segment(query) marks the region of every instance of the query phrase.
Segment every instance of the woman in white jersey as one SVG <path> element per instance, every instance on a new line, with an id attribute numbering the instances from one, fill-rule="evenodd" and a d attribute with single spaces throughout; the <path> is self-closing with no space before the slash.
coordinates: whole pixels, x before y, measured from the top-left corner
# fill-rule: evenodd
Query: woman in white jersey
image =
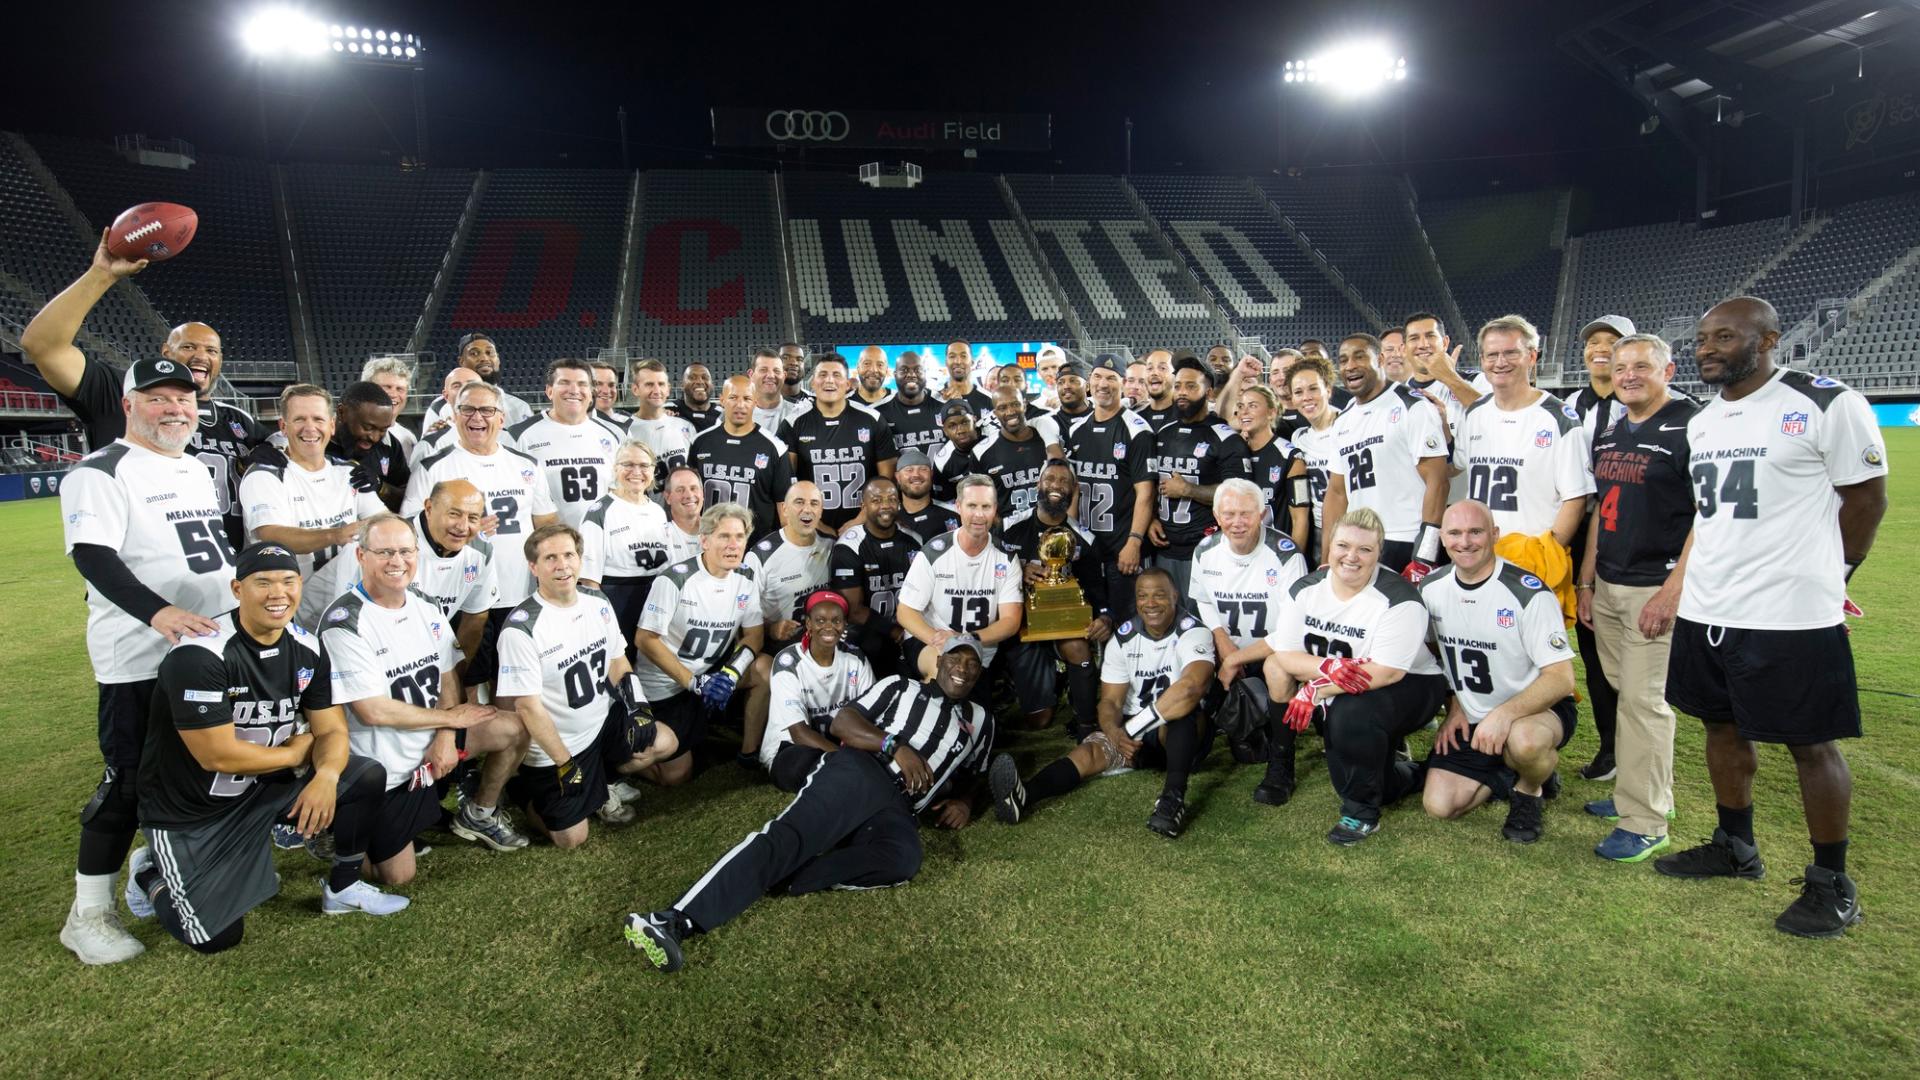
<path id="1" fill-rule="evenodd" d="M 1312 561 L 1325 549 L 1323 533 L 1323 503 L 1333 450 L 1332 426 L 1340 411 L 1332 405 L 1332 368 L 1326 361 L 1315 358 L 1301 358 L 1288 368 L 1284 377 L 1295 410 L 1305 422 L 1290 437 L 1304 467 L 1310 516 L 1310 537 L 1303 549 Z"/>
<path id="2" fill-rule="evenodd" d="M 669 564 L 666 512 L 649 497 L 655 473 L 655 455 L 645 442 L 630 436 L 617 448 L 613 465 L 614 487 L 588 510 L 581 522 L 582 546 L 581 584 L 600 589 L 614 607 L 631 662 L 636 655 L 632 643 L 653 577 Z"/>

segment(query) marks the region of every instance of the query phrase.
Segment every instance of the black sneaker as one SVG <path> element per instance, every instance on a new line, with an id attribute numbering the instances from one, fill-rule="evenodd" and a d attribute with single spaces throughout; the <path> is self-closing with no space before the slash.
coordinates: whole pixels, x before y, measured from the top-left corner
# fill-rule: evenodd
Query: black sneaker
<path id="1" fill-rule="evenodd" d="M 1379 829 L 1378 821 L 1368 821 L 1343 815 L 1326 836 L 1329 843 L 1344 847 L 1355 846 L 1376 833 Z"/>
<path id="2" fill-rule="evenodd" d="M 1801 896 L 1775 920 L 1776 930 L 1807 938 L 1830 938 L 1843 936 L 1846 928 L 1860 921 L 1862 914 L 1855 885 L 1847 875 L 1814 866 L 1807 866 L 1804 877 L 1791 879 L 1794 884 L 1802 884 Z"/>
<path id="3" fill-rule="evenodd" d="M 1294 754 L 1291 746 L 1284 749 L 1270 748 L 1270 757 L 1263 781 L 1253 790 L 1252 797 L 1255 802 L 1271 806 L 1283 806 L 1290 800 L 1295 788 Z"/>
<path id="4" fill-rule="evenodd" d="M 1169 839 L 1179 838 L 1188 820 L 1187 809 L 1181 796 L 1168 792 L 1163 792 L 1156 802 L 1154 810 L 1147 823 L 1149 830 Z"/>
<path id="5" fill-rule="evenodd" d="M 1562 781 L 1556 769 L 1542 784 L 1542 798 L 1549 800 L 1557 799 L 1563 788 Z"/>
<path id="6" fill-rule="evenodd" d="M 1666 876 L 1694 879 L 1728 876 L 1759 880 L 1765 877 L 1765 868 L 1755 846 L 1731 837 L 1721 829 L 1716 829 L 1710 840 L 1700 845 L 1657 859 L 1654 864 L 1657 871 Z"/>
<path id="7" fill-rule="evenodd" d="M 682 918 L 675 912 L 670 910 L 643 914 L 630 912 L 626 917 L 623 935 L 632 947 L 642 952 L 650 963 L 658 970 L 669 973 L 679 971 L 684 963 L 681 942 L 683 937 Z"/>
<path id="8" fill-rule="evenodd" d="M 1529 844 L 1537 841 L 1544 834 L 1543 819 L 1544 800 L 1542 796 L 1527 795 L 1516 791 L 1511 795 L 1509 814 L 1502 828 L 1502 834 L 1505 839 L 1516 843 Z"/>
<path id="9" fill-rule="evenodd" d="M 1016 824 L 1023 818 L 1027 802 L 1027 794 L 1019 777 L 1015 761 L 1011 754 L 1003 753 L 995 758 L 991 765 L 988 778 L 993 799 L 993 807 L 996 817 L 1005 824 Z"/>
<path id="10" fill-rule="evenodd" d="M 1611 751 L 1603 751 L 1585 766 L 1578 770 L 1578 775 L 1583 781 L 1602 782 L 1615 779 L 1617 772 L 1615 756 Z"/>

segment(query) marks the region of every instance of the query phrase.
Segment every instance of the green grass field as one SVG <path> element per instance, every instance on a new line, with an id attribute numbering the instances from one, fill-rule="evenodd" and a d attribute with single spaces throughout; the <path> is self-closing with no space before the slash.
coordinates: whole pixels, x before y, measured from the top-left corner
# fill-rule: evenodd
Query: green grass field
<path id="1" fill-rule="evenodd" d="M 1892 509 L 1852 592 L 1870 614 L 1853 635 L 1869 737 L 1847 747 L 1856 783 L 1852 861 L 1867 918 L 1842 941 L 1798 941 L 1771 929 L 1809 855 L 1788 756 L 1766 750 L 1755 801 L 1767 881 L 1680 882 L 1599 861 L 1590 848 L 1610 827 L 1578 809 L 1606 788 L 1573 779 L 1547 814 L 1548 837 L 1528 849 L 1501 840 L 1498 809 L 1453 824 L 1427 821 L 1413 802 L 1389 810 L 1381 836 L 1351 851 L 1322 840 L 1337 811 L 1314 740 L 1304 743 L 1300 795 L 1281 810 L 1249 801 L 1258 774 L 1216 751 L 1194 782 L 1195 821 L 1171 844 L 1143 828 L 1160 779 L 1143 773 L 1094 782 L 1014 829 L 988 819 L 957 833 L 928 833 L 925 869 L 907 888 L 763 902 L 717 934 L 692 940 L 683 974 L 657 976 L 620 939 L 623 912 L 667 904 L 714 858 L 784 805 L 785 797 L 724 763 L 681 790 L 648 793 L 641 821 L 565 854 L 544 846 L 502 857 L 441 837 L 408 892 L 415 906 L 391 920 L 320 917 L 316 861 L 282 852 L 283 893 L 249 916 L 245 944 L 217 958 L 195 956 L 150 923 L 134 927 L 150 951 L 116 968 L 84 969 L 55 939 L 71 895 L 77 812 L 99 774 L 80 582 L 60 552 L 57 504 L 49 499 L 0 507 L 0 740 L 6 763 L 0 794 L 0 938 L 9 956 L 0 1075 L 876 1076 L 1913 1076 L 1920 1066 L 1920 853 L 1905 830 L 1920 814 L 1914 574 L 1920 567 L 1920 431 L 1892 432 Z M 1697 724 L 1680 719 L 1676 838 L 1689 844 L 1715 827 Z M 1058 730 L 1019 737 L 1012 746 L 1027 768 L 1064 750 Z M 1594 733 L 1584 719 L 1562 775 L 1592 756 Z"/>

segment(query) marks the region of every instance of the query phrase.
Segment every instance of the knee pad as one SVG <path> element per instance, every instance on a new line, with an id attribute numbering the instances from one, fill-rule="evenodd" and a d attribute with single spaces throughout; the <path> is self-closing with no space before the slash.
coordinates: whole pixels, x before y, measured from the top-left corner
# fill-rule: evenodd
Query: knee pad
<path id="1" fill-rule="evenodd" d="M 80 823 L 85 828 L 102 832 L 134 832 L 138 826 L 138 812 L 136 778 L 109 766 L 105 770 L 96 789 L 80 813 Z"/>

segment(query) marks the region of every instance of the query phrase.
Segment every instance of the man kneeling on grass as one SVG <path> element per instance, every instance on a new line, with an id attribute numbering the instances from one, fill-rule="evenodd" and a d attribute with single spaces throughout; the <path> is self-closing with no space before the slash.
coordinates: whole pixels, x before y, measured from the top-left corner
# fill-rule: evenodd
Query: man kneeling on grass
<path id="1" fill-rule="evenodd" d="M 1147 824 L 1149 829 L 1170 839 L 1179 837 L 1188 819 L 1185 798 L 1189 775 L 1210 746 L 1210 733 L 1197 709 L 1215 673 L 1215 648 L 1211 632 L 1197 619 L 1181 614 L 1181 600 L 1166 569 L 1148 568 L 1135 580 L 1135 618 L 1123 624 L 1107 645 L 1102 666 L 1097 729 L 1072 750 L 1022 784 L 1012 755 L 999 754 L 989 773 L 997 818 L 1010 825 L 1023 819 L 1035 801 L 1069 792 L 1087 777 L 1128 771 L 1133 767 L 1165 767 L 1166 781 Z"/>
<path id="2" fill-rule="evenodd" d="M 1457 819 L 1492 798 L 1508 798 L 1511 807 L 1501 834 L 1511 841 L 1530 844 L 1542 836 L 1545 789 L 1576 723 L 1572 653 L 1558 600 L 1541 579 L 1493 554 L 1499 532 L 1486 505 L 1468 499 L 1451 506 L 1442 519 L 1442 540 L 1453 563 L 1424 578 L 1418 589 L 1430 616 L 1433 640 L 1453 692 L 1428 765 L 1423 801 L 1428 814 Z"/>
<path id="3" fill-rule="evenodd" d="M 682 942 L 689 933 L 715 931 L 775 887 L 793 896 L 830 889 L 868 889 L 903 884 L 917 874 L 923 855 L 915 815 L 927 811 L 942 828 L 961 828 L 971 820 L 974 794 L 995 738 L 992 714 L 967 699 L 984 669 L 979 641 L 970 633 L 946 636 L 939 646 L 934 677 L 925 683 L 897 677 L 887 678 L 835 715 L 830 730 L 842 748 L 824 755 L 786 809 L 727 853 L 669 909 L 626 915 L 624 936 L 655 968 L 672 973 L 683 966 Z"/>

